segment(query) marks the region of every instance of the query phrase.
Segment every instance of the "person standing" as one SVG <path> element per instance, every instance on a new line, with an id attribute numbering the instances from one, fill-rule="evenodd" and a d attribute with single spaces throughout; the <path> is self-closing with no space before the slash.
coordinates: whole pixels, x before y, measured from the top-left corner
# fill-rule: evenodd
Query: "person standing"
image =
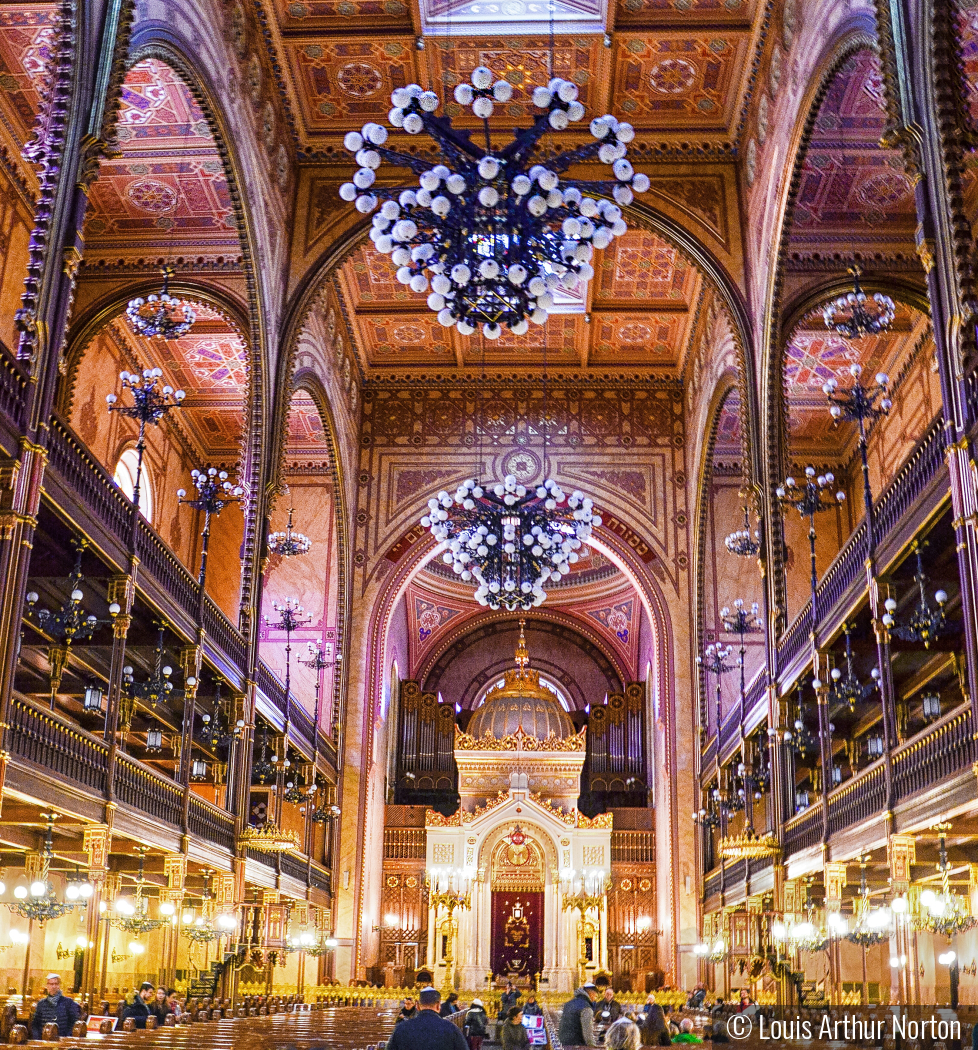
<path id="1" fill-rule="evenodd" d="M 507 981 L 504 992 L 501 997 L 501 1002 L 499 1014 L 499 1019 L 504 1020 L 508 1017 L 509 1011 L 513 1006 L 517 1005 L 521 995 L 520 991 L 514 987 L 511 981 Z"/>
<path id="2" fill-rule="evenodd" d="M 482 1044 L 488 1033 L 489 1020 L 481 999 L 474 998 L 466 1014 L 465 1023 L 465 1033 L 470 1050 L 481 1050 Z"/>
<path id="3" fill-rule="evenodd" d="M 511 1007 L 508 1012 L 507 1017 L 502 1026 L 500 1041 L 504 1050 L 529 1050 L 530 1043 L 528 1033 L 522 1023 L 523 1013 L 521 1007 L 517 1005 Z"/>
<path id="4" fill-rule="evenodd" d="M 440 1016 L 444 1018 L 449 1017 L 460 1010 L 458 1004 L 459 996 L 457 992 L 451 992 L 445 1001 L 441 1004 L 439 1012 Z"/>
<path id="5" fill-rule="evenodd" d="M 35 1007 L 31 1024 L 31 1038 L 37 1040 L 41 1040 L 44 1026 L 50 1023 L 56 1023 L 60 1038 L 71 1037 L 73 1024 L 80 1019 L 80 1008 L 74 1000 L 64 995 L 61 989 L 61 980 L 59 974 L 49 973 L 46 980 L 47 996 L 39 1000 Z"/>
<path id="6" fill-rule="evenodd" d="M 594 1030 L 594 1005 L 597 998 L 597 988 L 592 982 L 588 982 L 577 990 L 574 996 L 563 1008 L 558 1031 L 558 1037 L 563 1046 L 587 1046 L 592 1047 L 598 1045 Z"/>
<path id="7" fill-rule="evenodd" d="M 439 1012 L 441 995 L 436 988 L 426 987 L 418 994 L 418 1014 L 397 1024 L 387 1043 L 387 1050 L 469 1050 L 466 1040 L 460 1028 L 455 1024 L 440 1017 Z"/>
<path id="8" fill-rule="evenodd" d="M 155 996 L 154 986 L 149 982 L 143 982 L 133 1000 L 127 1004 L 123 1011 L 121 1019 L 124 1023 L 126 1019 L 133 1018 L 136 1029 L 145 1029 L 147 1019 L 151 1013 L 149 1005 Z"/>

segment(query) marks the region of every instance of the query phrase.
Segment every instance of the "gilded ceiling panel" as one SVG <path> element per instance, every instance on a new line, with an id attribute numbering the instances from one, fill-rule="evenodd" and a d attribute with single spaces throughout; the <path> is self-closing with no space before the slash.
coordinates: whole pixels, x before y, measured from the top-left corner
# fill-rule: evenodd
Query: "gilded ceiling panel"
<path id="1" fill-rule="evenodd" d="M 734 117 L 740 93 L 740 83 L 749 51 L 750 37 L 748 33 L 727 32 L 720 35 L 691 36 L 673 33 L 615 34 L 613 97 L 618 111 L 641 127 L 727 129 Z"/>

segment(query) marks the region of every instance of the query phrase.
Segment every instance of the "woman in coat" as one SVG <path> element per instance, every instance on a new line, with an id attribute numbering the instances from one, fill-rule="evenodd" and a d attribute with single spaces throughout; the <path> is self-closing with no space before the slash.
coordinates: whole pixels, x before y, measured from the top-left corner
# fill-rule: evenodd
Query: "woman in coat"
<path id="1" fill-rule="evenodd" d="M 528 1033 L 522 1024 L 522 1009 L 518 1006 L 513 1006 L 509 1010 L 501 1030 L 501 1042 L 503 1050 L 528 1050 L 530 1045 Z"/>

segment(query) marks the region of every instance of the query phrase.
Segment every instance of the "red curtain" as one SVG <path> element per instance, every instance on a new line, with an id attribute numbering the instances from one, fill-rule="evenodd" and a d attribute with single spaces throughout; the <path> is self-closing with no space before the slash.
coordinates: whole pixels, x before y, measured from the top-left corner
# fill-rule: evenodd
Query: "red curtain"
<path id="1" fill-rule="evenodd" d="M 513 974 L 531 976 L 542 970 L 543 947 L 542 940 L 544 901 L 544 892 L 535 892 L 498 890 L 492 892 L 492 968 L 495 975 L 506 975 Z"/>

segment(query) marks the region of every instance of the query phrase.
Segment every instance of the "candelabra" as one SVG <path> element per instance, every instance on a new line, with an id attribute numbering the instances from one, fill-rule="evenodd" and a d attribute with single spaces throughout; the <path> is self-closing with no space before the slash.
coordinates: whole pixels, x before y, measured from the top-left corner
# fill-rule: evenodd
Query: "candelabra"
<path id="1" fill-rule="evenodd" d="M 594 911 L 600 912 L 604 904 L 607 892 L 610 887 L 610 878 L 604 870 L 600 869 L 578 873 L 571 869 L 565 869 L 560 873 L 561 881 L 561 903 L 563 911 L 574 911 L 578 912 L 579 972 L 579 984 L 584 984 L 586 980 L 586 969 L 588 961 L 586 946 L 587 929 L 589 924 L 588 915 Z"/>
<path id="2" fill-rule="evenodd" d="M 922 558 L 922 548 L 925 544 L 915 542 L 912 548 L 915 554 L 917 570 L 914 579 L 918 589 L 918 602 L 906 623 L 896 624 L 893 615 L 895 604 L 892 610 L 887 606 L 882 622 L 901 640 L 924 644 L 925 649 L 929 648 L 931 643 L 946 633 L 948 629 L 946 617 L 947 592 L 938 589 L 933 596 L 937 604 L 937 609 L 932 609 L 928 600 L 926 590 L 927 579 L 923 569 Z"/>
<path id="3" fill-rule="evenodd" d="M 45 608 L 37 608 L 39 593 L 32 591 L 27 593 L 26 598 L 28 621 L 55 642 L 49 647 L 48 656 L 50 668 L 50 708 L 54 711 L 57 694 L 66 668 L 72 643 L 89 640 L 101 621 L 94 614 L 86 614 L 81 604 L 85 596 L 80 586 L 83 580 L 82 567 L 82 556 L 89 543 L 83 539 L 71 541 L 77 553 L 74 566 L 67 579 L 70 589 L 69 596 L 55 612 Z M 113 619 L 120 611 L 120 606 L 113 602 L 108 608 Z"/>
<path id="4" fill-rule="evenodd" d="M 314 709 L 314 730 L 318 734 L 321 715 L 321 709 L 323 676 L 321 672 L 339 665 L 342 660 L 342 654 L 338 651 L 334 653 L 333 642 L 307 642 L 308 658 L 297 657 L 297 661 L 304 666 L 311 668 L 316 672 Z M 335 736 L 333 725 L 334 720 L 332 715 L 329 720 L 331 735 Z"/>
<path id="5" fill-rule="evenodd" d="M 162 267 L 163 281 L 160 294 L 151 294 L 146 297 L 136 297 L 129 301 L 126 312 L 134 331 L 139 335 L 150 337 L 160 337 L 166 339 L 177 339 L 190 331 L 196 319 L 196 314 L 190 303 L 169 294 L 169 282 L 175 271 L 170 265 Z"/>
<path id="6" fill-rule="evenodd" d="M 846 672 L 844 676 L 841 669 L 837 667 L 832 669 L 830 676 L 832 682 L 831 689 L 831 696 L 836 702 L 848 704 L 851 711 L 855 711 L 857 703 L 864 699 L 872 692 L 876 684 L 863 684 L 855 674 L 851 642 L 851 625 L 847 622 L 843 627 L 845 647 Z"/>
<path id="7" fill-rule="evenodd" d="M 723 835 L 728 812 L 720 791 L 721 776 L 720 769 L 722 710 L 722 676 L 734 668 L 727 663 L 732 653 L 732 648 L 718 643 L 708 645 L 701 656 L 697 656 L 697 664 L 702 667 L 706 675 L 713 674 L 716 680 L 715 694 L 716 720 L 715 771 L 717 786 L 713 791 L 707 815 L 713 814 L 713 804 L 716 805 L 716 823 L 706 823 L 705 819 L 697 822 L 705 829 L 708 842 L 712 828 L 717 827 Z"/>
<path id="8" fill-rule="evenodd" d="M 245 725 L 244 719 L 238 719 L 232 726 L 231 717 L 227 709 L 226 703 L 222 697 L 222 685 L 221 678 L 217 678 L 215 682 L 214 715 L 205 712 L 202 716 L 204 741 L 214 749 L 228 745 L 235 740 L 241 739 Z"/>
<path id="9" fill-rule="evenodd" d="M 268 546 L 271 552 L 285 558 L 304 555 L 311 549 L 312 541 L 305 535 L 293 529 L 293 516 L 294 508 L 290 506 L 286 530 L 269 533 Z"/>
<path id="10" fill-rule="evenodd" d="M 425 872 L 425 884 L 428 890 L 429 907 L 433 910 L 436 926 L 442 930 L 447 930 L 445 956 L 445 972 L 443 990 L 447 992 L 453 988 L 454 958 L 454 940 L 457 933 L 457 922 L 454 917 L 456 910 L 469 910 L 471 906 L 471 883 L 474 872 L 458 868 L 431 868 Z M 438 912 L 444 909 L 446 917 L 438 924 Z"/>
<path id="11" fill-rule="evenodd" d="M 871 909 L 866 873 L 869 857 L 863 854 L 860 858 L 860 893 L 854 904 L 854 925 L 846 939 L 864 949 L 890 940 L 891 915 L 888 908 Z"/>
<path id="12" fill-rule="evenodd" d="M 15 903 L 7 904 L 8 909 L 24 918 L 41 924 L 61 917 L 74 909 L 77 904 L 72 900 L 60 900 L 49 878 L 50 864 L 53 857 L 53 827 L 56 817 L 55 813 L 42 813 L 46 822 L 44 842 L 40 858 L 40 869 L 29 885 L 19 885 L 14 888 Z"/>
<path id="13" fill-rule="evenodd" d="M 191 472 L 191 477 L 197 493 L 195 497 L 188 498 L 187 491 L 182 488 L 176 492 L 180 503 L 204 512 L 205 518 L 202 534 L 202 544 L 199 577 L 199 584 L 202 594 L 205 585 L 211 521 L 212 517 L 218 516 L 225 507 L 232 503 L 240 501 L 245 491 L 240 485 L 235 486 L 229 481 L 227 472 L 213 467 L 209 467 L 203 470 L 194 468 Z"/>
<path id="14" fill-rule="evenodd" d="M 755 530 L 752 535 L 748 506 L 745 502 L 744 508 L 744 527 L 729 534 L 725 539 L 725 546 L 729 552 L 741 557 L 751 557 L 760 552 L 760 538 L 759 531 Z"/>
<path id="15" fill-rule="evenodd" d="M 158 631 L 158 640 L 154 652 L 154 668 L 151 677 L 142 683 L 134 679 L 134 668 L 130 665 L 124 666 L 122 680 L 124 695 L 121 717 L 121 728 L 124 738 L 129 731 L 135 711 L 137 701 L 142 701 L 154 710 L 174 699 L 179 699 L 185 695 L 184 690 L 176 690 L 171 679 L 173 672 L 172 666 L 164 663 L 164 651 L 163 638 L 168 625 L 162 621 L 157 623 Z M 186 678 L 186 687 L 192 690 L 196 685 L 196 678 L 191 675 Z"/>
<path id="16" fill-rule="evenodd" d="M 269 759 L 268 736 L 267 726 L 262 726 L 262 739 L 259 751 L 259 759 L 254 764 L 252 770 L 253 779 L 260 785 L 265 785 L 275 777 L 277 769 L 277 763 Z"/>
<path id="17" fill-rule="evenodd" d="M 868 297 L 860 285 L 861 270 L 856 264 L 847 270 L 853 278 L 853 291 L 836 298 L 825 306 L 822 316 L 826 327 L 849 339 L 856 339 L 868 334 L 878 334 L 889 326 L 895 317 L 895 305 L 891 298 L 881 293 Z"/>
<path id="18" fill-rule="evenodd" d="M 876 579 L 876 538 L 873 500 L 868 459 L 868 425 L 889 413 L 892 403 L 888 394 L 889 378 L 885 373 L 877 373 L 873 384 L 862 385 L 860 380 L 863 370 L 861 365 L 854 363 L 848 368 L 854 382 L 848 390 L 840 390 L 838 380 L 832 377 L 823 387 L 834 420 L 843 419 L 857 423 L 859 450 L 862 470 L 866 544 L 865 571 L 871 611 L 875 627 L 884 733 L 884 751 L 893 745 L 895 721 L 895 702 L 889 655 L 889 624 L 884 622 L 879 605 L 879 594 Z M 892 803 L 892 773 L 887 764 L 887 807 Z M 891 597 L 884 602 L 883 614 L 891 617 L 896 605 Z"/>

